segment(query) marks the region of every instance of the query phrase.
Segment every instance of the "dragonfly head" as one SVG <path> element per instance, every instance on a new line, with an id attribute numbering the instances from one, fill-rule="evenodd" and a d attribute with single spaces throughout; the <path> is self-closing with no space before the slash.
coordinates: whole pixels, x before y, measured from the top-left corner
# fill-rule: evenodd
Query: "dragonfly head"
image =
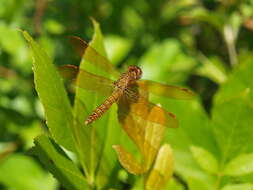
<path id="1" fill-rule="evenodd" d="M 142 70 L 137 66 L 129 66 L 128 69 L 128 73 L 132 76 L 133 80 L 139 80 L 141 78 L 142 74 Z"/>

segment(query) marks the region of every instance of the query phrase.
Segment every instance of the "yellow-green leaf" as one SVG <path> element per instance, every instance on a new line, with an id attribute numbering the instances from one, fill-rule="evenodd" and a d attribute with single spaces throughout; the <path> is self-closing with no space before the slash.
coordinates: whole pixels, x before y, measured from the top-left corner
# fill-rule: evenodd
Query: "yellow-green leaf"
<path id="1" fill-rule="evenodd" d="M 222 190 L 252 190 L 253 186 L 253 184 L 248 183 L 245 183 L 241 184 L 230 184 L 223 187 Z"/>
<path id="2" fill-rule="evenodd" d="M 244 154 L 240 155 L 237 157 L 233 159 L 226 165 L 224 170 L 224 174 L 232 176 L 239 176 L 249 174 L 253 172 L 253 153 L 249 154 Z"/>
<path id="3" fill-rule="evenodd" d="M 218 163 L 216 159 L 211 153 L 204 149 L 200 147 L 195 146 L 191 146 L 190 148 L 193 155 L 193 156 L 201 168 L 211 173 L 216 173 L 218 169 Z"/>
<path id="4" fill-rule="evenodd" d="M 145 185 L 147 190 L 159 190 L 165 187 L 165 186 L 172 176 L 173 172 L 174 163 L 172 150 L 170 146 L 171 145 L 166 144 L 162 146 L 159 151 L 157 157 L 154 167 L 148 177 Z"/>
<path id="5" fill-rule="evenodd" d="M 114 145 L 113 147 L 117 153 L 118 154 L 118 158 L 121 164 L 129 173 L 136 174 L 141 174 L 145 172 L 144 168 L 138 163 L 132 155 L 132 154 L 125 150 L 122 146 L 118 145 Z"/>

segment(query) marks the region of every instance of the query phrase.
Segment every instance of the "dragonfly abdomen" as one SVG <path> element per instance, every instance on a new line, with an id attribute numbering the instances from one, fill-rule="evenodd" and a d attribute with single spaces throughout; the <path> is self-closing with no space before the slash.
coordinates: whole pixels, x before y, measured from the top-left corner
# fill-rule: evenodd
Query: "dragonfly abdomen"
<path id="1" fill-rule="evenodd" d="M 118 100 L 121 94 L 119 91 L 114 91 L 116 92 L 113 92 L 111 96 L 110 96 L 99 106 L 91 113 L 85 121 L 86 126 L 87 125 L 91 123 L 101 117 L 112 105 L 114 103 Z"/>

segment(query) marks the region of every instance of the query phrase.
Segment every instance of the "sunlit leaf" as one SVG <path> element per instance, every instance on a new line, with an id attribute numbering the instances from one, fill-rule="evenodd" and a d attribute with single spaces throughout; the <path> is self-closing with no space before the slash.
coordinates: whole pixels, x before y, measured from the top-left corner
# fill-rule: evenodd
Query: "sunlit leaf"
<path id="1" fill-rule="evenodd" d="M 117 121 L 116 110 L 116 105 L 112 106 L 103 116 L 96 121 L 90 126 L 85 126 L 84 122 L 88 115 L 108 97 L 104 96 L 100 96 L 97 94 L 92 93 L 80 88 L 76 88 L 74 108 L 75 126 L 76 131 L 75 131 L 80 147 L 79 153 L 81 162 L 90 183 L 93 184 L 96 182 L 97 188 L 102 188 L 105 184 L 110 183 L 115 183 L 116 181 L 110 178 L 111 173 L 117 162 L 117 158 L 113 151 L 112 146 L 113 144 L 117 144 L 120 140 L 121 134 L 120 128 Z M 90 43 L 90 45 L 102 55 L 106 56 L 103 40 L 103 35 L 101 31 L 98 23 L 94 20 L 92 20 L 94 28 L 94 34 Z M 100 70 L 95 67 L 96 63 L 89 62 L 84 58 L 80 64 L 80 68 L 84 69 L 94 74 L 110 78 L 109 77 L 108 74 Z M 77 77 L 77 82 L 81 83 L 84 79 L 81 75 Z"/>
<path id="2" fill-rule="evenodd" d="M 227 75 L 226 71 L 224 67 L 224 64 L 219 58 L 215 57 L 210 57 L 210 58 L 203 56 L 205 55 L 200 55 L 202 63 L 202 64 L 198 69 L 197 67 L 196 73 L 202 76 L 210 78 L 210 79 L 219 84 L 224 83 L 227 79 Z"/>
<path id="3" fill-rule="evenodd" d="M 87 188 L 87 182 L 83 175 L 77 166 L 70 160 L 66 154 L 53 140 L 46 136 L 40 136 L 35 139 L 35 147 L 31 150 L 32 154 L 35 154 L 39 159 L 52 174 L 58 179 L 60 183 L 64 185 L 67 189 L 72 190 L 82 190 Z"/>
<path id="4" fill-rule="evenodd" d="M 61 79 L 51 60 L 46 53 L 32 38 L 27 32 L 23 32 L 24 36 L 28 42 L 32 51 L 34 60 L 33 65 L 34 75 L 34 79 L 36 90 L 41 101 L 43 105 L 48 126 L 52 136 L 58 143 L 62 145 L 66 148 L 70 150 L 75 150 L 74 146 L 74 142 L 70 127 L 72 124 L 72 113 L 70 104 Z"/>
<path id="5" fill-rule="evenodd" d="M 162 146 L 159 151 L 153 168 L 152 168 L 151 172 L 148 177 L 145 185 L 147 190 L 158 190 L 163 189 L 168 182 L 171 177 L 172 177 L 174 164 L 173 154 L 170 145 L 166 144 Z"/>
<path id="6" fill-rule="evenodd" d="M 155 81 L 166 83 L 172 83 L 185 81 L 188 75 L 191 68 L 193 68 L 196 63 L 194 59 L 186 54 L 183 50 L 182 45 L 180 42 L 174 39 L 167 39 L 161 43 L 153 45 L 144 55 L 140 60 L 140 65 L 143 71 L 143 79 L 151 79 Z"/>
<path id="7" fill-rule="evenodd" d="M 18 32 L 15 28 L 11 28 L 7 25 L 5 23 L 1 22 L 0 25 L 0 34 L 1 32 L 0 42 L 1 48 L 5 51 L 11 54 L 17 54 L 20 50 L 24 44 L 23 43 L 24 40 L 22 38 L 18 33 Z"/>
<path id="8" fill-rule="evenodd" d="M 30 157 L 19 154 L 12 154 L 4 160 L 1 161 L 0 168 L 0 182 L 10 189 L 25 190 L 46 190 L 44 189 L 51 190 L 55 190 L 57 184 L 56 182 L 49 173 L 44 172 L 40 165 L 39 165 L 31 158 Z"/>
<path id="9" fill-rule="evenodd" d="M 50 33 L 55 34 L 62 34 L 64 32 L 65 28 L 61 23 L 57 22 L 58 21 L 53 19 L 49 19 L 47 20 L 46 20 L 44 25 L 45 27 Z"/>
<path id="10" fill-rule="evenodd" d="M 204 149 L 200 147 L 195 146 L 191 146 L 191 150 L 193 155 L 195 159 L 202 169 L 206 170 L 208 172 L 215 174 L 218 170 L 218 162 L 214 156 L 211 153 Z"/>
<path id="11" fill-rule="evenodd" d="M 189 190 L 213 190 L 214 188 L 205 181 L 202 180 L 198 178 L 191 177 L 190 176 L 187 180 L 189 188 Z"/>
<path id="12" fill-rule="evenodd" d="M 168 190 L 184 190 L 185 189 L 183 185 L 181 184 L 176 180 L 172 178 L 169 182 L 165 189 Z"/>
<path id="13" fill-rule="evenodd" d="M 119 63 L 127 54 L 130 50 L 132 46 L 132 43 L 129 39 L 120 37 L 121 36 L 110 35 L 105 38 L 105 43 L 106 49 L 108 53 L 108 56 L 112 63 L 115 64 Z"/>
<path id="14" fill-rule="evenodd" d="M 239 176 L 249 174 L 253 172 L 253 154 L 243 154 L 233 159 L 228 163 L 226 165 L 224 170 L 224 174 L 232 176 Z"/>
<path id="15" fill-rule="evenodd" d="M 241 184 L 231 184 L 227 185 L 220 190 L 252 190 L 253 186 L 253 184 L 247 183 L 243 183 Z"/>

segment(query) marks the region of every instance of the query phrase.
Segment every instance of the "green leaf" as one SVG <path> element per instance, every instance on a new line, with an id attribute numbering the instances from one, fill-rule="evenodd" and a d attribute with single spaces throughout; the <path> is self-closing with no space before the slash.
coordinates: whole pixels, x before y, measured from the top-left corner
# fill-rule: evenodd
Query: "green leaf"
<path id="1" fill-rule="evenodd" d="M 218 155 L 218 151 L 216 146 L 215 141 L 212 135 L 212 131 L 210 127 L 209 119 L 203 108 L 197 99 L 189 101 L 180 101 L 170 100 L 163 98 L 158 98 L 151 99 L 156 103 L 161 103 L 164 108 L 171 112 L 175 114 L 179 122 L 179 128 L 175 129 L 168 129 L 168 133 L 167 131 L 165 140 L 170 143 L 173 148 L 174 155 L 175 159 L 175 171 L 185 178 L 192 178 L 197 179 L 203 183 L 204 182 L 209 186 L 213 183 L 213 179 L 208 173 L 201 169 L 195 160 L 190 150 L 191 145 L 202 147 L 217 157 Z"/>
<path id="2" fill-rule="evenodd" d="M 35 142 L 35 147 L 31 150 L 32 154 L 35 154 L 39 159 L 52 174 L 58 179 L 60 183 L 64 185 L 67 189 L 72 190 L 80 190 L 87 189 L 87 180 L 86 180 L 81 172 L 75 164 L 68 158 L 66 154 L 53 140 L 48 137 L 44 135 L 36 138 L 34 144 Z"/>
<path id="3" fill-rule="evenodd" d="M 241 62 L 233 71 L 230 75 L 227 81 L 221 86 L 214 99 L 214 103 L 217 104 L 224 102 L 226 100 L 231 98 L 240 93 L 246 89 L 253 89 L 253 82 L 252 78 L 253 72 L 253 64 L 252 57 L 251 55 L 247 55 L 245 56 L 241 56 L 240 62 Z M 251 99 L 253 100 L 253 94 L 252 92 L 249 94 Z"/>
<path id="4" fill-rule="evenodd" d="M 166 139 L 171 143 L 174 148 L 174 152 L 177 157 L 177 152 L 180 154 L 184 154 L 188 157 L 192 157 L 191 161 L 197 163 L 193 159 L 192 155 L 188 146 L 192 145 L 202 147 L 212 153 L 216 153 L 217 149 L 216 150 L 215 142 L 212 136 L 212 131 L 209 124 L 209 119 L 203 108 L 198 100 L 184 101 L 167 100 L 159 98 L 155 98 L 154 101 L 156 103 L 160 102 L 163 106 L 163 108 L 174 113 L 179 121 L 179 128 L 175 129 L 168 129 L 169 132 L 166 135 Z M 175 159 L 175 161 L 182 170 L 183 173 L 186 174 L 186 168 L 195 165 L 187 163 L 186 165 L 180 162 L 186 162 L 190 159 L 179 158 L 181 159 Z M 205 138 L 202 138 L 204 134 Z"/>
<path id="5" fill-rule="evenodd" d="M 253 172 L 253 154 L 243 154 L 233 159 L 228 163 L 227 163 L 225 167 L 224 172 L 225 175 L 234 176 L 239 176 L 249 174 Z"/>
<path id="6" fill-rule="evenodd" d="M 208 172 L 215 174 L 218 170 L 218 163 L 216 159 L 211 153 L 204 149 L 200 147 L 195 146 L 191 146 L 190 148 L 192 152 L 193 156 L 202 169 L 206 170 Z"/>
<path id="7" fill-rule="evenodd" d="M 177 181 L 172 178 L 169 182 L 169 183 L 165 189 L 168 190 L 184 190 L 185 188 L 181 185 L 183 184 L 181 184 Z"/>
<path id="8" fill-rule="evenodd" d="M 201 22 L 205 22 L 212 26 L 216 28 L 216 30 L 221 31 L 222 31 L 225 20 L 224 15 L 217 12 L 214 14 L 210 11 L 209 10 L 204 8 L 201 6 L 200 6 L 193 9 L 189 12 L 190 11 L 186 11 L 186 15 L 193 19 L 194 19 Z"/>
<path id="9" fill-rule="evenodd" d="M 253 138 L 253 130 L 251 126 L 253 122 L 253 118 L 252 116 L 253 112 L 253 108 L 249 101 L 249 95 L 248 91 L 242 93 L 239 97 L 233 98 L 220 104 L 216 104 L 213 108 L 212 113 L 212 121 L 214 133 L 218 146 L 220 147 L 222 160 L 222 165 L 227 161 L 242 153 L 248 152 L 253 150 L 252 140 Z"/>
<path id="10" fill-rule="evenodd" d="M 44 25 L 48 32 L 50 32 L 50 33 L 58 35 L 63 33 L 65 31 L 65 27 L 60 23 L 56 21 L 58 20 L 51 19 L 49 19 L 44 22 L 45 23 Z"/>
<path id="11" fill-rule="evenodd" d="M 75 133 L 79 146 L 78 150 L 80 157 L 81 162 L 87 176 L 88 180 L 90 184 L 94 184 L 96 182 L 98 189 L 102 187 L 110 181 L 115 184 L 115 180 L 111 179 L 112 171 L 116 168 L 117 159 L 116 155 L 113 151 L 112 146 L 114 144 L 119 144 L 122 134 L 120 127 L 117 120 L 116 109 L 116 105 L 114 105 L 100 118 L 96 121 L 90 126 L 84 126 L 84 122 L 88 115 L 99 105 L 107 98 L 96 93 L 92 93 L 80 88 L 76 88 L 76 92 L 74 108 L 74 115 L 76 123 L 75 124 Z M 102 55 L 106 56 L 103 39 L 103 36 L 98 23 L 92 19 L 94 28 L 94 34 L 90 43 L 91 46 L 95 49 Z M 94 67 L 92 63 L 87 62 L 86 60 L 82 60 L 80 67 L 93 73 L 97 75 L 104 76 L 110 78 L 108 74 Z M 82 79 L 78 77 L 77 80 Z"/>
<path id="12" fill-rule="evenodd" d="M 224 63 L 217 57 L 212 57 L 208 58 L 203 55 L 200 55 L 201 60 L 202 64 L 196 71 L 199 75 L 207 77 L 215 82 L 219 84 L 224 83 L 227 79 L 226 71 L 224 67 Z"/>
<path id="13" fill-rule="evenodd" d="M 195 5 L 195 2 L 193 1 L 178 1 L 172 2 L 174 1 L 169 1 L 164 4 L 162 9 L 160 10 L 161 12 L 161 20 L 165 20 L 163 21 L 168 22 L 179 17 L 185 9 L 189 9 L 190 7 Z"/>
<path id="14" fill-rule="evenodd" d="M 105 46 L 108 53 L 108 56 L 112 63 L 115 64 L 119 63 L 127 54 L 130 50 L 132 46 L 132 42 L 129 39 L 114 35 L 110 35 L 105 38 Z"/>
<path id="15" fill-rule="evenodd" d="M 45 189 L 49 190 L 53 190 L 56 188 L 57 184 L 56 182 L 49 173 L 44 172 L 44 170 L 31 158 L 30 157 L 19 154 L 12 154 L 2 161 L 0 165 L 0 182 L 10 189 L 25 190 L 45 190 Z"/>
<path id="16" fill-rule="evenodd" d="M 252 190 L 253 186 L 253 185 L 249 183 L 246 183 L 242 184 L 230 184 L 225 186 L 220 190 Z"/>
<path id="17" fill-rule="evenodd" d="M 55 68 L 51 60 L 46 53 L 32 38 L 28 33 L 24 31 L 23 34 L 25 38 L 28 42 L 32 51 L 34 60 L 33 65 L 34 75 L 34 79 L 36 90 L 41 101 L 43 105 L 48 126 L 53 137 L 58 143 L 62 145 L 66 148 L 70 150 L 75 150 L 73 137 L 70 128 L 68 127 L 72 125 L 72 113 L 70 104 L 62 81 L 59 74 Z"/>
<path id="18" fill-rule="evenodd" d="M 140 65 L 142 68 L 143 74 L 143 78 L 150 79 L 163 82 L 163 83 L 180 82 L 185 81 L 190 71 L 196 64 L 195 60 L 184 52 L 182 44 L 178 41 L 174 39 L 166 39 L 161 43 L 153 45 L 144 55 L 140 60 Z"/>
<path id="19" fill-rule="evenodd" d="M 10 27 L 4 23 L 2 22 L 0 22 L 0 34 L 1 32 L 0 41 L 0 45 L 3 50 L 11 54 L 13 54 L 14 57 L 16 53 L 17 54 L 24 45 L 24 38 L 23 40 L 16 29 Z"/>
<path id="20" fill-rule="evenodd" d="M 98 131 L 95 126 L 84 126 L 84 122 L 88 115 L 93 111 L 94 107 L 99 104 L 96 95 L 91 95 L 91 93 L 84 90 L 80 88 L 76 88 L 74 108 L 73 110 L 74 114 L 75 121 L 75 127 L 76 131 L 75 134 L 77 137 L 79 144 L 79 149 L 78 149 L 82 165 L 90 183 L 94 183 L 95 171 L 97 169 L 100 159 L 102 148 L 102 139 L 98 138 Z M 102 40 L 102 34 L 99 28 L 99 25 L 93 21 L 95 31 L 93 37 L 93 39 L 90 45 L 102 54 L 104 55 L 105 53 Z M 83 59 L 79 67 L 89 71 L 89 67 L 93 67 L 89 63 L 84 60 Z M 81 76 L 77 76 L 77 81 L 81 80 Z M 100 104 L 102 101 L 100 97 Z M 105 129 L 100 129 L 103 130 Z"/>
<path id="21" fill-rule="evenodd" d="M 213 186 L 211 186 L 205 181 L 201 180 L 197 178 L 191 177 L 190 176 L 187 180 L 188 186 L 189 186 L 189 190 L 211 190 L 215 189 L 211 187 Z"/>

